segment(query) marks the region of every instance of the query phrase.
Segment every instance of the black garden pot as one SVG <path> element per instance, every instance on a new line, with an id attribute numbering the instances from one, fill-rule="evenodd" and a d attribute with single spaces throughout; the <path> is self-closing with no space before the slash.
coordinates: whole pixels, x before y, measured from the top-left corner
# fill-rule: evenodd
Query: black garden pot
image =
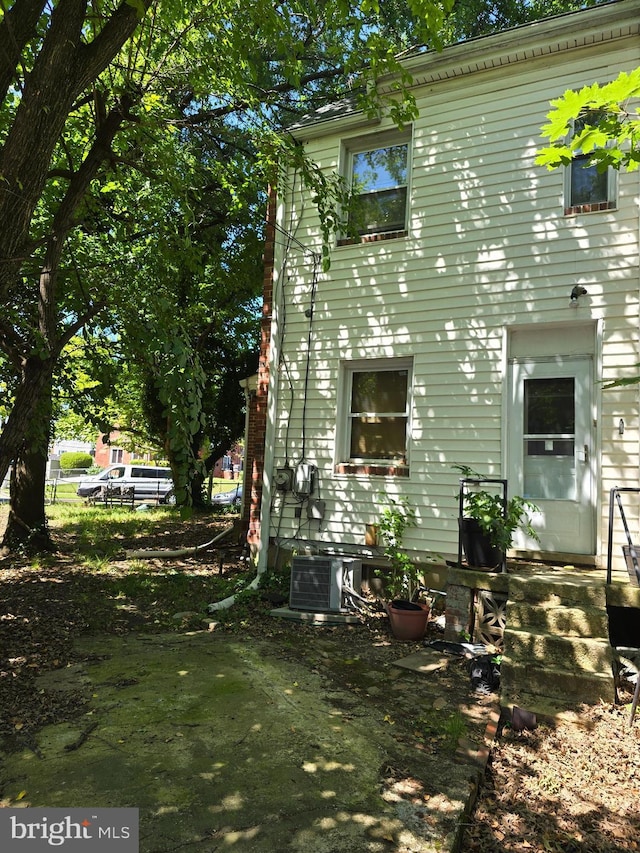
<path id="1" fill-rule="evenodd" d="M 492 544 L 488 536 L 482 529 L 479 523 L 475 518 L 458 518 L 461 543 L 469 567 L 474 567 L 494 569 L 500 569 L 503 558 L 502 551 Z"/>

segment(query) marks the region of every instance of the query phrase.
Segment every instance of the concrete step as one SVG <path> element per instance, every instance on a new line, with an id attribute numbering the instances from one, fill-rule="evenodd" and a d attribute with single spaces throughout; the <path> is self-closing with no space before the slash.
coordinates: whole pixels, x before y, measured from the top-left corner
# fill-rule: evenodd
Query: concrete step
<path id="1" fill-rule="evenodd" d="M 613 702 L 615 698 L 614 678 L 612 673 L 570 671 L 566 669 L 538 663 L 517 661 L 503 655 L 501 667 L 501 704 L 516 704 L 529 710 L 536 710 L 521 699 L 521 694 L 525 692 L 529 695 L 538 696 L 542 699 L 552 701 L 560 707 L 570 708 L 582 704 L 597 704 L 601 701 Z"/>
<path id="2" fill-rule="evenodd" d="M 509 581 L 509 600 L 514 603 L 521 602 L 531 605 L 535 604 L 550 607 L 566 606 L 571 607 L 589 606 L 604 609 L 606 604 L 606 597 L 604 584 L 594 582 L 590 579 L 581 579 L 577 576 L 575 580 L 563 578 L 554 582 L 552 578 L 545 575 L 540 576 L 524 577 L 510 576 Z"/>
<path id="3" fill-rule="evenodd" d="M 606 594 L 607 604 L 614 606 L 623 607 L 636 608 L 640 609 L 640 588 L 633 587 L 626 581 L 622 583 L 614 583 L 606 588 Z"/>
<path id="4" fill-rule="evenodd" d="M 553 606 L 540 604 L 532 605 L 522 601 L 509 601 L 508 603 L 508 628 L 528 630 L 539 629 L 543 631 L 575 637 L 594 637 L 604 639 L 608 637 L 608 620 L 606 612 L 587 604 L 583 607 Z"/>
<path id="5" fill-rule="evenodd" d="M 510 622 L 504 632 L 504 654 L 510 659 L 524 663 L 533 663 L 543 666 L 548 666 L 572 673 L 579 671 L 590 673 L 610 673 L 612 664 L 612 650 L 608 639 L 587 638 L 544 632 L 533 633 L 529 631 L 511 629 Z"/>
<path id="6" fill-rule="evenodd" d="M 533 694 L 526 691 L 519 690 L 513 693 L 506 691 L 502 693 L 500 703 L 503 710 L 508 711 L 512 716 L 514 706 L 529 711 L 536 715 L 536 722 L 554 725 L 563 722 L 579 725 L 589 725 L 581 711 L 581 706 L 586 703 L 574 703 Z"/>

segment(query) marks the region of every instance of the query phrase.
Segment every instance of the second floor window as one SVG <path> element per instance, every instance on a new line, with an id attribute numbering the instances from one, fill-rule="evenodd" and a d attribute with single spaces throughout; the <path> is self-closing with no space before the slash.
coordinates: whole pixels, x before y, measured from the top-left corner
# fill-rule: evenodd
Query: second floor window
<path id="1" fill-rule="evenodd" d="M 597 166 L 589 164 L 589 154 L 578 153 L 566 169 L 565 186 L 565 213 L 569 214 L 600 211 L 614 208 L 616 203 L 615 171 L 609 168 L 599 172 Z M 574 134 L 581 132 L 589 123 L 591 117 L 588 113 L 584 118 L 577 120 L 574 125 Z"/>
<path id="2" fill-rule="evenodd" d="M 351 231 L 363 236 L 374 234 L 387 234 L 395 232 L 403 232 L 407 226 L 408 163 L 409 147 L 408 141 L 396 139 L 387 144 L 369 148 L 359 147 L 349 150 L 350 179 L 354 200 L 350 220 Z"/>

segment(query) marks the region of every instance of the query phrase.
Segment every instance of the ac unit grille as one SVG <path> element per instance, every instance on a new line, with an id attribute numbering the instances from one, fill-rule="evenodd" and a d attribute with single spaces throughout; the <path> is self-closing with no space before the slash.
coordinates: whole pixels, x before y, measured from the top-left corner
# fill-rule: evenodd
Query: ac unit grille
<path id="1" fill-rule="evenodd" d="M 312 561 L 308 558 L 294 558 L 292 565 L 291 588 L 291 606 L 301 608 L 315 610 L 325 610 L 329 608 L 331 591 L 331 582 L 332 562 L 331 558 L 316 558 Z"/>
<path id="2" fill-rule="evenodd" d="M 361 561 L 352 559 L 311 556 L 307 557 L 294 557 L 292 561 L 290 596 L 290 608 L 314 611 L 340 611 L 344 610 L 343 592 L 345 584 L 359 588 L 361 581 Z"/>

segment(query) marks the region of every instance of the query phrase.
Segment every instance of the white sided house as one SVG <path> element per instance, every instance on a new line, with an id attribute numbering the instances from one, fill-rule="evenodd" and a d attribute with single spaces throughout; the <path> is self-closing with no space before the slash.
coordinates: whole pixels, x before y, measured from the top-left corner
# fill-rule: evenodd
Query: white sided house
<path id="1" fill-rule="evenodd" d="M 295 174 L 288 175 L 274 206 L 273 263 L 267 270 L 265 312 L 269 346 L 259 374 L 267 415 L 260 521 L 260 565 L 300 552 L 376 557 L 367 534 L 387 502 L 384 496 L 407 497 L 417 514 L 417 526 L 403 540 L 412 557 L 427 564 L 431 555 L 455 555 L 458 548 L 458 465 L 467 465 L 489 478 L 507 478 L 509 495 L 529 497 L 540 509 L 534 520 L 541 542 L 519 536 L 513 556 L 606 569 L 611 488 L 640 486 L 639 392 L 636 384 L 605 390 L 608 381 L 635 375 L 639 361 L 639 224 L 640 173 L 599 173 L 581 164 L 551 172 L 534 164 L 551 98 L 594 82 L 604 83 L 640 65 L 640 0 L 621 1 L 559 16 L 407 59 L 420 117 L 401 131 L 385 118 L 373 121 L 346 104 L 321 111 L 293 131 L 322 172 L 358 181 L 363 197 L 360 239 L 335 239 L 328 273 L 319 264 L 322 240 L 317 210 Z M 615 527 L 614 572 L 624 572 L 622 527 Z M 625 496 L 629 525 L 638 533 L 638 500 Z"/>

